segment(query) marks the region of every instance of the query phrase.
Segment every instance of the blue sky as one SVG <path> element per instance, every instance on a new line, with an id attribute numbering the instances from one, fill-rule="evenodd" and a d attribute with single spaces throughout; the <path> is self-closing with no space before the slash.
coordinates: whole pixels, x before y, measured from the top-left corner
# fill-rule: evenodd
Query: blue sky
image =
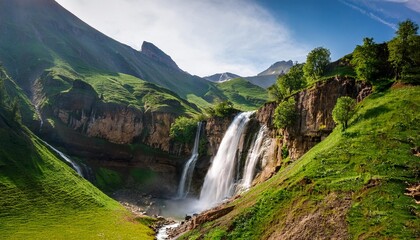
<path id="1" fill-rule="evenodd" d="M 270 0 L 263 0 L 259 2 L 272 13 L 278 21 L 283 23 L 292 29 L 293 37 L 297 41 L 312 46 L 323 46 L 331 50 L 333 60 L 339 58 L 353 50 L 356 44 L 360 44 L 364 37 L 373 37 L 376 42 L 381 42 L 388 41 L 394 37 L 396 28 L 398 23 L 409 18 L 416 22 L 420 23 L 420 0 L 409 1 L 361 0 L 318 0 L 314 1 L 292 0 L 284 0 L 280 1 Z M 407 5 L 411 2 L 413 6 Z"/>
<path id="2" fill-rule="evenodd" d="M 276 61 L 282 60 L 305 61 L 307 53 L 315 47 L 322 46 L 330 49 L 333 61 L 352 51 L 357 44 L 361 44 L 364 37 L 373 37 L 376 42 L 388 41 L 393 38 L 397 23 L 409 18 L 420 24 L 420 0 L 106 0 L 56 0 L 61 5 L 92 26 L 111 37 L 136 49 L 140 49 L 142 41 L 152 42 L 173 58 L 181 68 L 195 75 L 204 76 L 222 72 L 231 72 L 244 76 L 254 75 L 264 70 Z"/>

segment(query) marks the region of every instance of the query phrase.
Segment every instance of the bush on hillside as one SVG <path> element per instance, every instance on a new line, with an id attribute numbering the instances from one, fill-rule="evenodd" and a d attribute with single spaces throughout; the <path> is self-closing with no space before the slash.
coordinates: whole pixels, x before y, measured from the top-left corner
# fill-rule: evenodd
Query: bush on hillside
<path id="1" fill-rule="evenodd" d="M 297 115 L 295 107 L 295 102 L 294 98 L 291 97 L 286 101 L 281 102 L 277 107 L 275 110 L 274 117 L 274 124 L 276 128 L 280 129 L 292 126 L 294 123 L 297 117 Z"/>
<path id="2" fill-rule="evenodd" d="M 207 114 L 212 117 L 214 116 L 219 117 L 224 117 L 232 114 L 236 111 L 235 110 L 233 103 L 229 101 L 223 101 L 221 102 L 220 102 L 213 107 L 210 107 L 206 109 Z"/>
<path id="3" fill-rule="evenodd" d="M 195 137 L 195 133 L 197 129 L 197 121 L 194 119 L 181 116 L 180 118 L 179 116 L 171 126 L 170 131 L 170 137 L 177 142 L 182 143 L 191 143 Z"/>

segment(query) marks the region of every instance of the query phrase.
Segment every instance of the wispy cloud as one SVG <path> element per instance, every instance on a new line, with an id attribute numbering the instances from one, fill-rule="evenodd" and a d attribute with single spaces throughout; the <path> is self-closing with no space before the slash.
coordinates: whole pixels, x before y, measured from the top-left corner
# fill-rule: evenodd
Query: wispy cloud
<path id="1" fill-rule="evenodd" d="M 83 20 L 104 33 L 139 50 L 143 40 L 152 42 L 172 57 L 180 67 L 191 73 L 203 76 L 219 72 L 229 71 L 243 75 L 252 75 L 261 71 L 276 61 L 289 59 L 301 61 L 305 59 L 308 48 L 303 47 L 294 41 L 288 28 L 274 19 L 267 10 L 251 0 L 209 0 L 205 1 L 191 0 L 116 0 L 112 1 L 94 0 L 56 0 Z"/>
<path id="2" fill-rule="evenodd" d="M 397 28 L 396 24 L 386 20 L 385 19 L 378 16 L 372 12 L 370 11 L 368 11 L 345 0 L 340 0 L 340 2 L 357 11 L 365 15 L 370 17 L 370 18 L 383 24 L 395 30 L 397 29 Z M 399 0 L 394 0 L 397 1 Z M 389 0 L 391 1 L 393 0 Z"/>
<path id="3" fill-rule="evenodd" d="M 416 12 L 420 13 L 420 1 L 418 0 L 383 0 L 381 1 L 390 2 L 399 3 L 403 4 L 408 8 Z"/>

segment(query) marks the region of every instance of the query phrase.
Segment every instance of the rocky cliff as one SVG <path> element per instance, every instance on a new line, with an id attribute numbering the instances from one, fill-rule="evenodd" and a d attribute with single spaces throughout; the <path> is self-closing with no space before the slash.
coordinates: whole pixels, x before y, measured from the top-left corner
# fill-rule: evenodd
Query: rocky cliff
<path id="1" fill-rule="evenodd" d="M 130 144 L 136 142 L 140 142 L 157 149 L 170 153 L 175 153 L 174 145 L 171 141 L 169 134 L 170 125 L 177 116 L 170 113 L 145 111 L 129 106 L 113 103 L 108 103 L 101 100 L 93 88 L 88 84 L 80 80 L 75 80 L 72 87 L 69 91 L 58 94 L 54 99 L 52 104 L 48 105 L 50 114 L 58 119 L 65 125 L 73 130 L 83 134 L 89 137 L 104 139 L 110 142 L 120 144 Z"/>
<path id="2" fill-rule="evenodd" d="M 269 160 L 261 175 L 260 181 L 266 179 L 282 163 L 282 151 L 287 149 L 291 160 L 297 159 L 322 140 L 329 135 L 335 126 L 332 116 L 332 111 L 338 98 L 342 96 L 349 96 L 360 101 L 371 93 L 371 87 L 362 82 L 349 78 L 333 78 L 326 81 L 316 83 L 314 87 L 305 90 L 298 93 L 293 96 L 296 101 L 296 109 L 298 117 L 293 126 L 285 129 L 275 130 L 273 123 L 274 112 L 277 106 L 274 102 L 265 104 L 262 108 L 258 110 L 256 117 L 259 122 L 267 126 L 270 130 L 269 134 L 272 140 Z"/>
<path id="3" fill-rule="evenodd" d="M 178 115 L 172 113 L 142 110 L 135 107 L 104 101 L 89 84 L 81 80 L 74 80 L 70 89 L 49 98 L 40 108 L 44 123 L 39 133 L 43 138 L 52 144 L 64 148 L 66 153 L 85 160 L 94 169 L 104 168 L 111 169 L 121 174 L 124 187 L 133 187 L 133 171 L 143 172 L 153 177 L 146 183 L 141 184 L 141 188 L 146 192 L 159 196 L 169 196 L 175 191 L 179 176 L 179 171 L 182 167 L 184 161 L 190 153 L 191 146 L 181 145 L 173 142 L 169 135 L 170 125 Z M 45 102 L 43 84 L 45 79 L 41 79 L 37 84 L 37 102 Z"/>

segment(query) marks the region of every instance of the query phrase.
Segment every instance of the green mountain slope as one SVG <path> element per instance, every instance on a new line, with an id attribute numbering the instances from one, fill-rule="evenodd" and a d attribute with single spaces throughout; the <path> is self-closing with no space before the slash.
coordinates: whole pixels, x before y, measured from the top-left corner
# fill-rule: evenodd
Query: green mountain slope
<path id="1" fill-rule="evenodd" d="M 245 79 L 241 78 L 237 78 L 231 80 L 220 83 L 217 84 L 217 88 L 221 90 L 228 99 L 234 103 L 235 107 L 243 111 L 247 111 L 256 109 L 266 102 L 268 98 L 268 94 L 266 90 L 262 88 L 251 83 Z"/>
<path id="2" fill-rule="evenodd" d="M 39 105 L 44 106 L 44 103 L 57 104 L 53 99 L 58 95 L 70 91 L 75 80 L 81 80 L 91 85 L 94 91 L 93 97 L 100 97 L 103 102 L 114 103 L 127 106 L 134 107 L 142 111 L 156 111 L 173 113 L 178 114 L 194 114 L 199 110 L 197 106 L 186 101 L 173 92 L 130 75 L 119 73 L 89 71 L 85 70 L 80 74 L 62 67 L 55 67 L 47 70 L 37 81 L 35 85 L 38 91 L 37 96 L 43 96 L 40 100 Z"/>
<path id="3" fill-rule="evenodd" d="M 129 74 L 163 86 L 181 95 L 186 92 L 193 92 L 206 91 L 208 87 L 208 82 L 199 78 L 195 78 L 179 69 L 170 67 L 143 53 L 135 50 L 110 38 L 99 32 L 82 21 L 63 8 L 53 0 L 18 0 L 14 1 L 0 1 L 0 28 L 3 36 L 0 41 L 0 58 L 14 79 L 18 79 L 19 84 L 28 92 L 31 82 L 35 79 L 47 68 L 58 65 L 61 61 L 67 63 L 76 71 L 87 68 L 112 72 L 119 72 Z"/>
<path id="4" fill-rule="evenodd" d="M 179 96 L 202 107 L 208 106 L 214 99 L 205 99 L 205 94 L 220 95 L 224 99 L 229 98 L 215 88 L 213 83 L 183 71 L 164 53 L 151 43 L 143 42 L 142 51 L 137 51 L 106 36 L 88 25 L 63 8 L 53 0 L 17 0 L 15 1 L 0 1 L 0 30 L 2 34 L 0 41 L 0 59 L 10 74 L 25 91 L 29 97 L 34 93 L 32 87 L 35 80 L 44 75 L 46 70 L 53 68 L 72 72 L 84 77 L 85 73 L 98 75 L 106 73 L 102 78 L 103 85 L 113 83 L 105 76 L 109 74 L 121 74 L 130 75 L 170 90 Z"/>
<path id="5" fill-rule="evenodd" d="M 98 238 L 121 239 L 130 238 L 153 239 L 153 231 L 134 218 L 116 202 L 105 195 L 88 182 L 76 174 L 72 169 L 57 158 L 40 140 L 27 130 L 20 128 L 17 123 L 9 120 L 9 116 L 2 108 L 0 115 L 0 221 L 1 238 L 8 239 L 91 239 Z"/>
<path id="6" fill-rule="evenodd" d="M 349 128 L 343 133 L 338 126 L 331 135 L 313 148 L 298 160 L 288 165 L 284 163 L 280 170 L 274 177 L 250 190 L 237 200 L 228 204 L 236 206 L 232 212 L 214 221 L 205 224 L 185 235 L 182 239 L 195 239 L 201 235 L 209 239 L 375 239 L 416 239 L 420 237 L 420 211 L 413 198 L 405 195 L 406 188 L 419 182 L 420 159 L 411 150 L 420 146 L 420 86 L 392 89 L 384 93 L 374 93 L 357 106 L 357 112 L 350 122 Z"/>

